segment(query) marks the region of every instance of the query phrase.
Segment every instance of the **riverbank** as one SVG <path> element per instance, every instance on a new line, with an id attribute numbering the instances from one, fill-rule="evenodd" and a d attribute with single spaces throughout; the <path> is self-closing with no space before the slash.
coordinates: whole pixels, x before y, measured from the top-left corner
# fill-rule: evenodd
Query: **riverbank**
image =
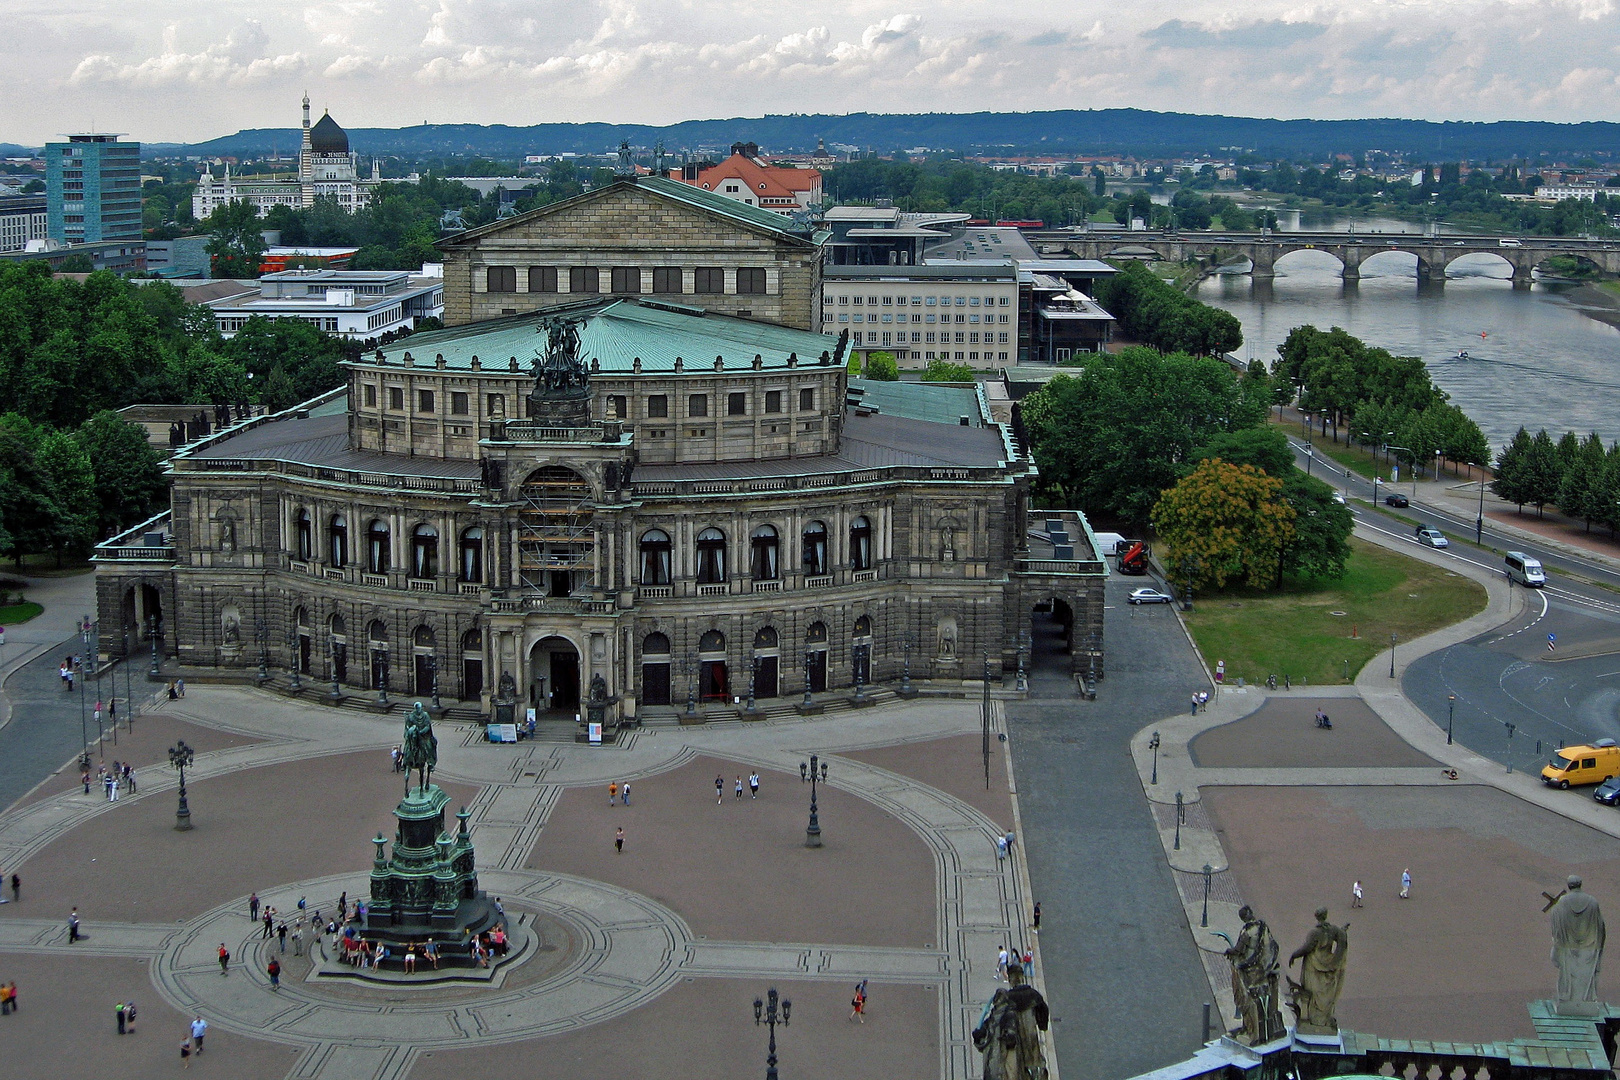
<path id="1" fill-rule="evenodd" d="M 1573 289 L 1567 294 L 1571 304 L 1588 317 L 1620 329 L 1620 280 L 1585 284 Z"/>

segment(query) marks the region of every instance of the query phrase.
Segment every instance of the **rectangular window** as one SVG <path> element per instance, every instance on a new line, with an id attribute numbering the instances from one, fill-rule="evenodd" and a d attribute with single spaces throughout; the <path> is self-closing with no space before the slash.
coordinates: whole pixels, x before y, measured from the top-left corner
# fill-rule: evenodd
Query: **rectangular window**
<path id="1" fill-rule="evenodd" d="M 600 292 L 600 276 L 598 268 L 590 266 L 576 266 L 570 268 L 570 293 L 595 294 Z"/>
<path id="2" fill-rule="evenodd" d="M 1007 344 L 1009 341 L 1009 336 L 1007 332 L 1000 332 L 998 335 L 998 342 L 1001 344 Z"/>
<path id="3" fill-rule="evenodd" d="M 924 299 L 924 305 L 930 307 L 935 306 L 936 298 L 933 296 L 929 296 Z"/>
<path id="4" fill-rule="evenodd" d="M 700 267 L 695 270 L 694 277 L 694 292 L 700 294 L 718 294 L 724 292 L 724 272 L 723 268 L 705 267 Z"/>
<path id="5" fill-rule="evenodd" d="M 703 394 L 693 394 L 689 396 L 688 416 L 694 418 L 707 416 L 707 396 Z"/>
<path id="6" fill-rule="evenodd" d="M 762 295 L 766 293 L 766 271 L 762 268 L 738 268 L 737 273 L 737 294 Z"/>
<path id="7" fill-rule="evenodd" d="M 975 324 L 979 323 L 979 317 L 978 313 L 974 313 L 969 316 L 969 322 Z"/>
<path id="8" fill-rule="evenodd" d="M 530 266 L 528 270 L 528 292 L 533 293 L 556 293 L 558 289 L 558 277 L 557 268 L 553 266 Z"/>
<path id="9" fill-rule="evenodd" d="M 979 333 L 975 331 L 969 334 L 969 343 L 974 344 L 979 344 Z"/>
<path id="10" fill-rule="evenodd" d="M 1009 298 L 1006 296 L 1001 296 L 999 299 L 999 306 L 1009 306 Z"/>
<path id="11" fill-rule="evenodd" d="M 616 294 L 640 294 L 642 277 L 640 267 L 616 267 L 611 269 L 611 291 Z"/>
<path id="12" fill-rule="evenodd" d="M 364 387 L 364 404 L 368 407 L 376 407 L 377 401 L 376 386 L 367 383 Z"/>
<path id="13" fill-rule="evenodd" d="M 969 298 L 969 305 L 975 307 L 979 306 L 980 302 L 979 298 L 977 296 Z"/>
<path id="14" fill-rule="evenodd" d="M 626 419 L 628 411 L 627 402 L 627 397 L 623 395 L 608 395 L 606 401 L 608 419 Z"/>
<path id="15" fill-rule="evenodd" d="M 999 315 L 999 322 L 1002 324 L 1007 324 L 1009 321 L 1009 316 L 1004 313 Z"/>
<path id="16" fill-rule="evenodd" d="M 653 272 L 654 285 L 653 289 L 654 293 L 682 293 L 684 290 L 682 269 L 678 267 L 656 267 Z"/>
<path id="17" fill-rule="evenodd" d="M 919 296 L 912 296 L 910 299 L 910 304 L 914 307 L 922 305 L 922 298 Z"/>
<path id="18" fill-rule="evenodd" d="M 488 394 L 486 401 L 486 413 L 492 417 L 504 417 L 504 394 Z"/>
<path id="19" fill-rule="evenodd" d="M 911 343 L 917 344 L 921 343 L 921 332 L 913 331 L 910 336 Z"/>
<path id="20" fill-rule="evenodd" d="M 839 296 L 837 299 L 838 304 L 842 306 L 847 306 L 849 303 L 849 296 Z"/>
<path id="21" fill-rule="evenodd" d="M 739 416 L 746 415 L 746 392 L 730 392 L 727 397 L 727 416 Z"/>
<path id="22" fill-rule="evenodd" d="M 432 414 L 435 410 L 434 390 L 418 390 L 418 412 Z"/>
<path id="23" fill-rule="evenodd" d="M 491 266 L 487 268 L 487 291 L 491 293 L 512 293 L 516 291 L 516 267 Z"/>
<path id="24" fill-rule="evenodd" d="M 925 342 L 931 344 L 935 342 L 935 333 L 932 331 L 928 331 L 925 336 Z"/>
<path id="25" fill-rule="evenodd" d="M 402 411 L 404 408 L 404 392 L 403 388 L 397 387 L 388 387 L 389 404 L 389 408 Z"/>
<path id="26" fill-rule="evenodd" d="M 778 413 L 782 412 L 781 390 L 768 390 L 765 394 L 764 412 L 769 413 Z"/>
<path id="27" fill-rule="evenodd" d="M 814 388 L 802 388 L 799 392 L 799 407 L 800 411 L 813 411 L 815 407 L 815 393 Z"/>
<path id="28" fill-rule="evenodd" d="M 892 306 L 892 297 L 888 296 L 883 296 L 881 299 L 883 306 Z"/>
<path id="29" fill-rule="evenodd" d="M 958 344 L 965 344 L 965 336 L 964 332 L 959 331 L 955 333 L 955 342 Z"/>
<path id="30" fill-rule="evenodd" d="M 452 415 L 467 415 L 469 410 L 469 405 L 468 394 L 465 392 L 457 392 L 451 391 L 451 411 Z"/>
<path id="31" fill-rule="evenodd" d="M 668 416 L 668 399 L 666 395 L 650 395 L 647 399 L 646 407 L 648 418 L 664 418 Z"/>
<path id="32" fill-rule="evenodd" d="M 853 297 L 853 306 L 863 306 L 864 300 L 862 296 L 858 295 Z"/>

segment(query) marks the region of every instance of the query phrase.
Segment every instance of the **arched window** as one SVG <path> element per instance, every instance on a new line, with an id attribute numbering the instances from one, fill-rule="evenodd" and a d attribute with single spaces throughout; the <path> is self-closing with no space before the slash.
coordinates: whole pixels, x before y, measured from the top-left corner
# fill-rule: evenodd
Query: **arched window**
<path id="1" fill-rule="evenodd" d="M 701 636 L 699 644 L 699 697 L 705 701 L 727 701 L 730 697 L 728 665 L 725 656 L 726 641 L 723 633 L 712 629 Z"/>
<path id="2" fill-rule="evenodd" d="M 779 539 L 777 530 L 769 525 L 762 525 L 754 530 L 751 537 L 751 577 L 756 580 L 775 580 L 779 578 L 779 563 L 778 559 Z"/>
<path id="3" fill-rule="evenodd" d="M 482 629 L 476 626 L 463 634 L 461 638 L 462 660 L 461 664 L 462 676 L 461 699 L 466 700 L 475 700 L 480 697 L 484 683 L 483 644 Z"/>
<path id="4" fill-rule="evenodd" d="M 416 627 L 413 631 L 413 646 L 432 648 L 436 641 L 436 635 L 431 627 L 424 624 Z"/>
<path id="5" fill-rule="evenodd" d="M 459 580 L 468 583 L 481 583 L 483 579 L 483 530 L 477 526 L 465 529 L 461 535 L 459 547 Z"/>
<path id="6" fill-rule="evenodd" d="M 416 626 L 412 633 L 412 691 L 420 695 L 434 694 L 438 676 L 438 662 L 435 650 L 436 638 L 434 631 L 430 626 L 424 624 Z"/>
<path id="7" fill-rule="evenodd" d="M 367 571 L 374 574 L 385 574 L 389 568 L 390 531 L 387 523 L 380 519 L 374 519 L 368 526 L 366 535 L 367 547 Z"/>
<path id="8" fill-rule="evenodd" d="M 828 632 L 825 623 L 817 622 L 807 627 L 806 638 L 805 669 L 806 673 L 807 687 L 810 692 L 824 692 L 827 688 L 828 656 L 827 646 Z"/>
<path id="9" fill-rule="evenodd" d="M 780 678 L 779 635 L 773 627 L 766 626 L 758 629 L 754 637 L 752 668 L 754 695 L 759 698 L 774 698 L 780 694 Z"/>
<path id="10" fill-rule="evenodd" d="M 755 650 L 773 649 L 777 648 L 779 643 L 779 636 L 773 627 L 762 627 L 755 633 L 754 646 Z"/>
<path id="11" fill-rule="evenodd" d="M 335 614 L 331 617 L 330 624 L 330 631 L 333 635 L 340 636 L 346 636 L 346 622 L 341 614 Z"/>
<path id="12" fill-rule="evenodd" d="M 386 625 L 381 619 L 371 621 L 368 625 L 367 635 L 374 648 L 387 648 L 388 634 Z"/>
<path id="13" fill-rule="evenodd" d="M 858 639 L 871 637 L 871 619 L 867 616 L 863 615 L 856 619 L 853 629 L 853 637 Z"/>
<path id="14" fill-rule="evenodd" d="M 722 655 L 725 651 L 726 644 L 724 635 L 715 629 L 702 634 L 699 644 L 699 651 L 703 654 L 716 653 Z"/>
<path id="15" fill-rule="evenodd" d="M 872 529 L 869 520 L 864 516 L 857 516 L 851 524 L 849 539 L 850 562 L 853 569 L 857 571 L 872 569 Z"/>
<path id="16" fill-rule="evenodd" d="M 643 638 L 642 653 L 641 703 L 650 706 L 666 706 L 671 704 L 671 663 L 669 638 L 662 633 L 655 632 Z"/>
<path id="17" fill-rule="evenodd" d="M 826 625 L 820 621 L 810 625 L 806 633 L 806 642 L 813 646 L 820 645 L 824 647 L 828 640 L 828 633 Z"/>
<path id="18" fill-rule="evenodd" d="M 334 514 L 329 523 L 329 564 L 335 568 L 341 568 L 347 565 L 348 537 L 348 528 L 346 518 L 343 514 Z"/>
<path id="19" fill-rule="evenodd" d="M 710 527 L 700 531 L 696 539 L 697 555 L 697 583 L 702 584 L 710 584 L 721 583 L 727 580 L 726 554 L 726 538 L 724 533 L 717 528 Z"/>
<path id="20" fill-rule="evenodd" d="M 642 535 L 639 546 L 640 558 L 639 583 L 644 586 L 670 585 L 672 578 L 671 556 L 672 548 L 670 537 L 663 530 L 651 529 Z"/>
<path id="21" fill-rule="evenodd" d="M 348 680 L 347 661 L 346 622 L 341 614 L 334 613 L 330 620 L 331 648 L 330 653 L 331 667 L 330 676 L 340 684 Z"/>
<path id="22" fill-rule="evenodd" d="M 813 577 L 828 575 L 827 540 L 827 528 L 821 521 L 812 521 L 805 527 L 802 539 L 803 561 L 803 571 L 806 576 Z"/>
<path id="23" fill-rule="evenodd" d="M 853 627 L 851 655 L 853 680 L 858 685 L 868 684 L 871 680 L 872 627 L 870 618 L 864 615 L 856 619 Z"/>
<path id="24" fill-rule="evenodd" d="M 389 684 L 389 648 L 387 626 L 381 619 L 370 621 L 367 630 L 370 665 L 370 686 L 375 689 L 381 689 Z"/>
<path id="25" fill-rule="evenodd" d="M 412 549 L 411 574 L 413 578 L 426 579 L 436 577 L 438 572 L 438 532 L 432 525 L 422 524 L 415 527 L 412 537 Z"/>
<path id="26" fill-rule="evenodd" d="M 300 606 L 295 609 L 294 620 L 296 627 L 301 631 L 307 631 L 309 624 L 309 616 L 306 608 Z"/>
<path id="27" fill-rule="evenodd" d="M 475 627 L 463 633 L 461 640 L 461 646 L 464 652 L 481 652 L 483 645 L 483 636 L 481 628 Z"/>
<path id="28" fill-rule="evenodd" d="M 668 637 L 661 633 L 656 632 L 645 636 L 643 643 L 642 653 L 647 656 L 663 656 L 667 657 L 670 653 L 670 642 Z"/>
<path id="29" fill-rule="evenodd" d="M 295 558 L 301 562 L 307 562 L 312 558 L 313 550 L 313 534 L 311 517 L 307 509 L 300 508 L 295 519 Z"/>

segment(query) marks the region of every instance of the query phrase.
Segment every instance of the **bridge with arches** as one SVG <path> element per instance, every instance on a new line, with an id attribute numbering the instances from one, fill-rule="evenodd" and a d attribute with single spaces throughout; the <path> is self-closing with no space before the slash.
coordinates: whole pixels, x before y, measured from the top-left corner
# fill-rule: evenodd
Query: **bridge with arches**
<path id="1" fill-rule="evenodd" d="M 1045 232 L 1029 237 L 1041 254 L 1092 259 L 1151 256 L 1170 262 L 1202 261 L 1217 266 L 1249 261 L 1254 279 L 1274 278 L 1276 264 L 1287 255 L 1306 250 L 1322 251 L 1339 260 L 1345 280 L 1359 280 L 1362 264 L 1374 256 L 1395 251 L 1416 257 L 1419 279 L 1443 280 L 1450 265 L 1463 257 L 1482 254 L 1493 255 L 1512 267 L 1514 285 L 1528 288 L 1534 268 L 1554 256 L 1569 256 L 1588 263 L 1609 276 L 1620 274 L 1620 242 L 1548 237 L 1319 233 L 1170 233 L 1121 231 Z"/>

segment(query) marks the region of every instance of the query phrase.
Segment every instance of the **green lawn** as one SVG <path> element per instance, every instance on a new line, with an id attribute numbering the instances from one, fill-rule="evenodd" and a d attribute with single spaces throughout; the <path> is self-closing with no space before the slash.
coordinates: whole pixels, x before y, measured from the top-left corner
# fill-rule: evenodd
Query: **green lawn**
<path id="1" fill-rule="evenodd" d="M 1485 588 L 1463 576 L 1352 538 L 1353 551 L 1345 578 L 1313 587 L 1289 586 L 1279 593 L 1238 588 L 1195 598 L 1195 611 L 1184 615 L 1194 639 L 1212 670 L 1218 660 L 1225 660 L 1228 682 L 1242 677 L 1252 683 L 1263 682 L 1268 674 L 1314 684 L 1342 683 L 1352 678 L 1371 657 L 1388 647 L 1391 631 L 1403 642 L 1473 615 L 1486 607 Z"/>
<path id="2" fill-rule="evenodd" d="M 16 604 L 0 607 L 0 625 L 14 625 L 26 622 L 40 614 L 44 610 L 40 604 L 32 602 L 25 602 L 20 604 Z"/>

